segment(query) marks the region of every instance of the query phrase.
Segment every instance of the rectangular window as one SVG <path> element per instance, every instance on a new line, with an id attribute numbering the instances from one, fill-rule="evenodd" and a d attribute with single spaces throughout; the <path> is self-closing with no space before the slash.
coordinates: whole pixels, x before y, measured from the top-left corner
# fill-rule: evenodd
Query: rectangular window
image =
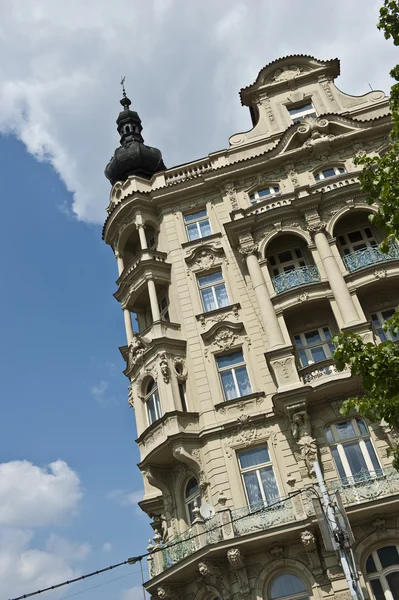
<path id="1" fill-rule="evenodd" d="M 242 478 L 250 507 L 254 509 L 261 506 L 275 503 L 279 498 L 279 493 L 268 449 L 266 446 L 238 452 L 238 459 Z"/>
<path id="2" fill-rule="evenodd" d="M 365 250 L 368 248 L 377 248 L 378 245 L 369 227 L 363 229 L 341 234 L 338 238 L 341 249 L 345 256 L 357 251 Z"/>
<path id="3" fill-rule="evenodd" d="M 169 304 L 167 296 L 163 296 L 158 303 L 158 305 L 160 312 L 161 320 L 165 321 L 170 322 L 169 311 Z"/>
<path id="4" fill-rule="evenodd" d="M 316 110 L 311 102 L 305 102 L 307 103 L 290 108 L 287 107 L 289 113 L 293 122 L 293 123 L 297 123 L 301 121 L 304 117 L 308 116 L 316 119 L 317 115 Z"/>
<path id="5" fill-rule="evenodd" d="M 340 477 L 343 482 L 348 483 L 348 478 L 354 478 L 355 481 L 362 481 L 367 478 L 380 472 L 381 468 L 367 429 L 365 422 L 359 418 L 349 420 L 334 424 L 325 429 L 326 438 L 331 447 L 331 452 L 337 468 Z"/>
<path id="6" fill-rule="evenodd" d="M 388 310 L 378 311 L 372 314 L 371 315 L 373 327 L 376 335 L 382 343 L 388 340 L 394 341 L 399 340 L 399 334 L 394 335 L 391 330 L 387 331 L 384 331 L 383 326 L 384 322 L 393 316 L 395 309 L 386 309 Z"/>
<path id="7" fill-rule="evenodd" d="M 332 338 L 329 327 L 325 326 L 314 330 L 298 334 L 294 336 L 295 344 L 301 367 L 305 367 L 312 364 L 332 358 L 333 353 L 335 349 L 334 345 L 331 340 Z"/>
<path id="8" fill-rule="evenodd" d="M 147 410 L 148 424 L 150 425 L 156 421 L 161 418 L 162 414 L 159 396 L 158 391 L 155 389 L 149 396 L 147 399 Z"/>
<path id="9" fill-rule="evenodd" d="M 242 351 L 239 351 L 231 354 L 220 356 L 216 358 L 218 370 L 222 385 L 224 394 L 226 400 L 230 400 L 253 393 L 248 375 L 247 370 Z"/>
<path id="10" fill-rule="evenodd" d="M 209 220 L 206 209 L 183 216 L 187 232 L 188 237 L 190 241 L 205 237 L 211 235 L 212 233 Z"/>
<path id="11" fill-rule="evenodd" d="M 207 312 L 221 308 L 229 305 L 229 299 L 221 270 L 213 273 L 202 276 L 198 276 L 198 283 L 205 312 Z"/>

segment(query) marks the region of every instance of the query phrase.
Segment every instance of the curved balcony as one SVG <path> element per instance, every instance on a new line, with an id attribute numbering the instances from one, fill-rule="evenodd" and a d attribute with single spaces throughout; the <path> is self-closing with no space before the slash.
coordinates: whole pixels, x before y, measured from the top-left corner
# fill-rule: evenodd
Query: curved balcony
<path id="1" fill-rule="evenodd" d="M 382 498 L 390 497 L 399 494 L 399 471 L 391 467 L 372 472 L 364 470 L 352 477 L 347 477 L 343 479 L 327 482 L 327 487 L 330 492 L 334 492 L 339 491 L 344 505 L 347 506 L 359 504 Z"/>
<path id="2" fill-rule="evenodd" d="M 122 304 L 126 302 L 129 295 L 137 294 L 142 286 L 146 283 L 146 279 L 145 275 L 146 271 L 150 271 L 155 280 L 165 283 L 169 283 L 170 279 L 171 264 L 166 262 L 167 254 L 165 253 L 150 249 L 146 249 L 141 251 L 134 257 L 133 257 L 124 269 L 117 281 L 118 289 L 113 296 Z"/>
<path id="3" fill-rule="evenodd" d="M 299 373 L 305 383 L 314 383 L 327 377 L 339 375 L 343 372 L 347 377 L 349 369 L 348 365 L 342 372 L 337 369 L 334 359 L 330 358 L 320 362 L 311 364 L 306 367 L 299 369 Z"/>
<path id="4" fill-rule="evenodd" d="M 316 265 L 308 265 L 281 274 L 273 278 L 272 281 L 274 288 L 277 294 L 299 287 L 310 284 L 320 282 L 320 275 Z"/>
<path id="5" fill-rule="evenodd" d="M 387 261 L 399 259 L 399 248 L 396 242 L 391 242 L 388 253 L 381 252 L 377 247 L 371 247 L 356 251 L 350 254 L 342 256 L 343 261 L 348 272 L 354 272 L 372 265 Z"/>

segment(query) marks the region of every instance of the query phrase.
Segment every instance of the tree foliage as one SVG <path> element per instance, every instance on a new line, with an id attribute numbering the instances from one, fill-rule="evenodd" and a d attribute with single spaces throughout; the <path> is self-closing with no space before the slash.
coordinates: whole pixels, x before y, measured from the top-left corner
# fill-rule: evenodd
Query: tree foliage
<path id="1" fill-rule="evenodd" d="M 343 333 L 335 337 L 336 349 L 334 356 L 338 369 L 343 370 L 348 364 L 353 375 L 361 376 L 364 395 L 346 400 L 341 412 L 346 415 L 353 409 L 374 422 L 385 421 L 390 427 L 399 430 L 399 345 L 392 341 L 386 341 L 377 345 L 364 342 L 360 336 L 349 333 Z M 361 156 L 356 158 L 356 163 L 363 166 L 360 180 L 367 202 L 378 206 L 377 212 L 370 216 L 370 221 L 384 233 L 385 238 L 380 247 L 380 251 L 387 252 L 394 239 L 399 237 L 399 64 L 389 72 L 395 82 L 391 89 L 390 98 L 390 107 L 392 122 L 389 149 L 381 156 Z M 395 46 L 399 46 L 399 5 L 397 0 L 386 0 L 380 10 L 380 17 L 377 27 L 382 30 L 386 39 L 392 40 Z M 384 329 L 396 335 L 399 331 L 399 311 L 384 324 Z M 394 466 L 399 470 L 399 447 L 392 450 Z"/>

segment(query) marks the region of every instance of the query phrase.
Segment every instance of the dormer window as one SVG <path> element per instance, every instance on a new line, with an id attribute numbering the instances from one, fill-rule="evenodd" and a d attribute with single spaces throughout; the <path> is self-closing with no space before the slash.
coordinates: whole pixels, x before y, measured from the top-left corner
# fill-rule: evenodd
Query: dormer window
<path id="1" fill-rule="evenodd" d="M 253 193 L 249 195 L 250 200 L 253 205 L 262 201 L 268 196 L 273 196 L 280 193 L 280 188 L 277 186 L 271 186 L 264 188 Z"/>
<path id="2" fill-rule="evenodd" d="M 346 172 L 344 168 L 342 167 L 329 167 L 331 168 L 324 169 L 320 171 L 314 175 L 316 181 L 318 181 L 322 180 L 342 174 Z"/>
<path id="3" fill-rule="evenodd" d="M 287 107 L 289 113 L 291 117 L 291 119 L 294 124 L 302 121 L 305 117 L 309 117 L 316 118 L 317 116 L 316 110 L 311 102 L 307 102 L 302 104 L 291 108 Z"/>

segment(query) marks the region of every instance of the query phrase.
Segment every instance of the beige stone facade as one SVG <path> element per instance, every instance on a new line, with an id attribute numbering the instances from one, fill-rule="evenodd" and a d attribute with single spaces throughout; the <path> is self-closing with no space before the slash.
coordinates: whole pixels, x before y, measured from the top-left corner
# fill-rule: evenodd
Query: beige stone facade
<path id="1" fill-rule="evenodd" d="M 119 276 L 115 298 L 122 304 L 128 344 L 122 348 L 129 380 L 129 402 L 135 412 L 145 494 L 140 506 L 153 520 L 155 532 L 149 559 L 150 579 L 145 587 L 154 598 L 200 600 L 350 599 L 348 586 L 335 553 L 324 549 L 312 499 L 316 485 L 312 462 L 319 459 L 329 491 L 340 490 L 356 541 L 353 551 L 364 596 L 372 598 L 379 584 L 387 600 L 395 582 L 399 587 L 399 479 L 386 452 L 398 440 L 398 434 L 355 414 L 345 419 L 339 414 L 342 400 L 360 391 L 359 381 L 347 371 L 337 372 L 332 361 L 332 336 L 341 330 L 357 332 L 376 344 L 383 338 L 382 323 L 398 305 L 399 273 L 399 247 L 393 244 L 388 256 L 376 248 L 383 235 L 367 220 L 372 210 L 361 193 L 354 157 L 357 153 L 380 154 L 386 149 L 390 125 L 387 97 L 377 90 L 355 98 L 339 90 L 333 82 L 339 73 L 339 60 L 323 62 L 308 56 L 292 56 L 275 61 L 261 70 L 255 82 L 241 91 L 241 102 L 251 110 L 253 129 L 230 137 L 230 146 L 203 159 L 155 174 L 150 181 L 132 176 L 112 188 L 103 237 L 116 254 Z"/>

